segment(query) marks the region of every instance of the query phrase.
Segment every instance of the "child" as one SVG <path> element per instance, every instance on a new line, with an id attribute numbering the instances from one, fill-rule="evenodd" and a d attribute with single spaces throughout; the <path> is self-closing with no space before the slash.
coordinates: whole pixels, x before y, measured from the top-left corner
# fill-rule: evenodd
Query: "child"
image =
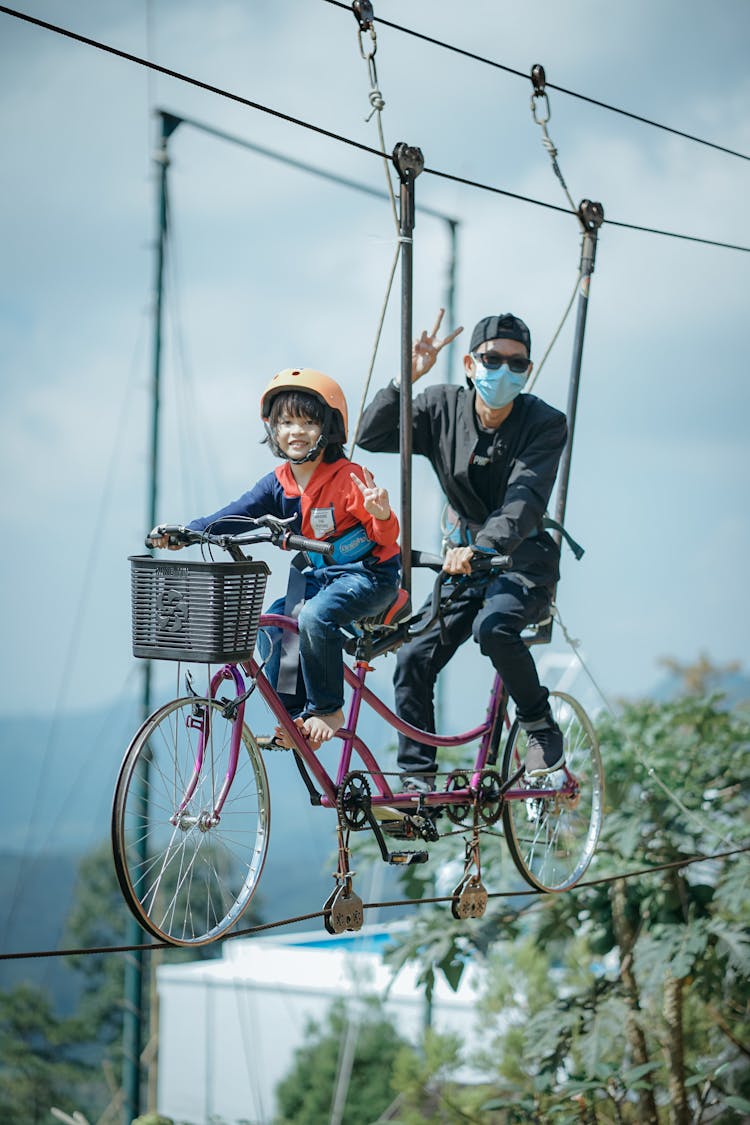
<path id="1" fill-rule="evenodd" d="M 261 398 L 261 415 L 272 451 L 285 462 L 257 482 L 248 492 L 226 507 L 189 525 L 192 530 L 231 533 L 245 529 L 238 517 L 272 515 L 297 518 L 289 528 L 305 536 L 337 544 L 330 559 L 309 553 L 309 565 L 302 571 L 304 604 L 299 612 L 299 671 L 296 687 L 279 683 L 279 644 L 265 669 L 292 715 L 302 715 L 298 722 L 314 749 L 331 738 L 344 723 L 343 636 L 340 626 L 387 609 L 397 597 L 400 581 L 399 526 L 385 489 L 378 487 L 369 471 L 349 461 L 342 448 L 347 439 L 347 404 L 342 390 L 334 380 L 319 371 L 306 368 L 281 370 L 270 382 Z M 269 613 L 285 613 L 284 597 L 270 606 Z M 166 546 L 166 539 L 154 545 Z"/>

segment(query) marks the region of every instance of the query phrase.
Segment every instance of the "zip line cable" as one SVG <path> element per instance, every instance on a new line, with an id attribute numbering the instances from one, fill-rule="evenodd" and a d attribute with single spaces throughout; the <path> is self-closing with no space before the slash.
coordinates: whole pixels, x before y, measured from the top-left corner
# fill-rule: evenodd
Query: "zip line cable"
<path id="1" fill-rule="evenodd" d="M 616 106 L 552 83 L 546 83 L 550 88 L 574 98 L 663 131 L 750 162 L 750 155 L 729 148 Z M 379 17 L 373 17 L 378 23 L 451 52 L 522 78 L 528 82 L 529 75 L 525 72 L 417 31 Z M 329 4 L 343 9 L 351 13 L 351 6 L 339 0 L 324 0 Z"/>
<path id="2" fill-rule="evenodd" d="M 83 44 L 92 47 L 244 106 L 306 129 L 356 149 L 376 156 L 382 160 L 382 154 L 379 150 L 316 124 L 309 122 L 167 67 L 154 63 L 141 57 L 0 4 L 0 12 Z M 476 188 L 566 214 L 571 214 L 570 209 L 524 195 L 425 166 L 423 172 L 448 181 Z M 750 253 L 750 247 L 606 218 L 604 224 L 726 249 Z"/>
<path id="3" fill-rule="evenodd" d="M 576 214 L 568 208 L 513 192 L 480 182 L 425 166 L 423 172 L 449 181 L 491 192 L 565 214 Z M 717 247 L 745 252 L 750 252 L 750 247 L 650 227 L 605 218 L 602 225 L 609 225 Z"/>
<path id="4" fill-rule="evenodd" d="M 682 869 L 697 863 L 721 859 L 750 852 L 750 842 L 722 852 L 689 856 L 681 859 L 579 882 L 564 892 L 547 892 L 532 888 L 514 891 L 488 892 L 488 899 L 511 898 L 557 898 L 560 893 L 571 894 L 578 889 L 604 885 L 631 878 L 638 878 L 661 871 Z M 0 953 L 0 962 L 16 960 L 145 951 L 171 950 L 177 947 L 165 942 L 149 942 L 140 944 L 99 947 L 89 947 L 23 952 Z M 311 921 L 325 916 L 325 909 L 315 912 L 244 928 L 216 941 L 223 942 L 302 922 Z M 414 899 L 404 899 L 362 904 L 365 910 L 450 903 L 454 901 L 454 895 L 447 895 Z"/>

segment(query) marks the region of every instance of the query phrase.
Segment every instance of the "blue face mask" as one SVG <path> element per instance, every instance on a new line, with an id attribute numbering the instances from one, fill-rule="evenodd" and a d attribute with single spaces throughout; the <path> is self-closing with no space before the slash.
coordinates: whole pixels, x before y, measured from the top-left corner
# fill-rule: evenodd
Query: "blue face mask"
<path id="1" fill-rule="evenodd" d="M 526 372 L 518 374 L 511 371 L 506 364 L 495 370 L 488 370 L 476 361 L 473 379 L 477 391 L 482 399 L 490 408 L 497 409 L 509 404 L 523 389 L 527 376 Z"/>

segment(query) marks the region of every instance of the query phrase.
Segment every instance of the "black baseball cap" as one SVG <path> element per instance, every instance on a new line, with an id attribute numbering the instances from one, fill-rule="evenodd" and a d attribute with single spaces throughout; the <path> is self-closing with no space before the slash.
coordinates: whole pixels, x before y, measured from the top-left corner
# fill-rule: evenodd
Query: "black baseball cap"
<path id="1" fill-rule="evenodd" d="M 518 341 L 526 347 L 527 353 L 530 357 L 531 351 L 531 338 L 529 329 L 525 323 L 513 314 L 506 313 L 493 316 L 485 317 L 477 323 L 473 331 L 469 350 L 473 353 L 480 344 L 489 340 L 500 339 L 510 339 Z"/>

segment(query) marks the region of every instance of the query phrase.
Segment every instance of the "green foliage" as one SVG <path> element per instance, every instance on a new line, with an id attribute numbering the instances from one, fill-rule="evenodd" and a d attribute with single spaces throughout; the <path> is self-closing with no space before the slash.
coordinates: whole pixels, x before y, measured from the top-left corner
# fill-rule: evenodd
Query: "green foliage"
<path id="1" fill-rule="evenodd" d="M 306 1027 L 307 1043 L 296 1051 L 292 1068 L 276 1089 L 280 1113 L 276 1125 L 315 1125 L 330 1119 L 344 1045 L 349 1037 L 353 1037 L 354 1055 L 342 1120 L 374 1121 L 393 1100 L 391 1077 L 396 1058 L 402 1052 L 411 1052 L 391 1021 L 384 1016 L 378 1002 L 373 1000 L 357 1010 L 357 1016 L 351 1019 L 343 1003 L 333 1004 L 323 1026 L 310 1021 Z"/>
<path id="2" fill-rule="evenodd" d="M 680 1120 L 675 1104 L 684 1100 L 686 1120 L 739 1122 L 750 1097 L 750 944 L 750 862 L 745 852 L 679 867 L 695 855 L 734 851 L 749 843 L 748 810 L 750 791 L 750 714 L 723 709 L 717 699 L 688 696 L 666 704 L 628 703 L 617 718 L 603 718 L 598 728 L 607 780 L 607 808 L 598 852 L 587 878 L 627 877 L 540 900 L 503 930 L 498 926 L 500 907 L 480 922 L 453 923 L 444 910 L 423 915 L 393 957 L 394 962 L 417 958 L 425 984 L 440 970 L 451 980 L 470 957 L 485 959 L 488 985 L 481 1003 L 488 1046 L 480 1062 L 495 1084 L 483 1107 L 504 1122 L 629 1122 Z"/>
<path id="3" fill-rule="evenodd" d="M 464 1125 L 474 1122 L 478 1125 L 490 1125 L 499 1118 L 487 1115 L 483 1108 L 490 1091 L 488 1087 L 480 1086 L 467 1090 L 450 1078 L 463 1061 L 459 1038 L 453 1035 L 440 1035 L 428 1029 L 425 1035 L 421 1052 L 402 1051 L 396 1060 L 393 1083 L 399 1091 L 396 1107 L 397 1116 L 390 1119 L 401 1125 Z"/>
<path id="4" fill-rule="evenodd" d="M 19 985 L 12 992 L 0 994 L 0 1121 L 35 1125 L 49 1122 L 51 1105 L 74 1108 L 76 1094 L 87 1080 L 88 1068 L 74 1057 L 77 1039 L 69 1021 L 58 1019 L 53 1013 L 48 999 L 40 989 L 27 985 Z"/>

